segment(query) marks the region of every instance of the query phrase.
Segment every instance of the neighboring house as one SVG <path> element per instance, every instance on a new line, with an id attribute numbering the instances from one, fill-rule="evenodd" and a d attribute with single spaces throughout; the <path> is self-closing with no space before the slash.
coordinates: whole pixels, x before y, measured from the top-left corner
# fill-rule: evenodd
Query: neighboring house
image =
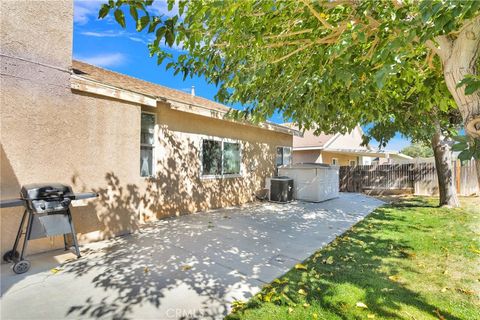
<path id="1" fill-rule="evenodd" d="M 1 41 L 2 88 L 1 103 L 1 199 L 18 197 L 20 188 L 23 184 L 42 182 L 57 182 L 72 185 L 75 192 L 92 191 L 99 192 L 99 198 L 73 206 L 73 217 L 80 241 L 84 242 L 106 238 L 135 230 L 143 222 L 171 215 L 177 215 L 246 203 L 254 199 L 254 192 L 264 187 L 265 178 L 274 173 L 276 163 L 289 163 L 289 151 L 292 146 L 293 136 L 301 133 L 293 129 L 265 122 L 257 126 L 223 119 L 229 108 L 213 101 L 106 70 L 78 61 L 72 61 L 73 5 L 71 1 L 57 1 L 53 8 L 40 1 L 25 2 L 5 1 L 1 3 L 2 18 Z M 19 208 L 1 209 L 1 252 L 11 249 L 23 210 Z M 29 252 L 62 247 L 62 238 L 32 241 Z"/>
<path id="2" fill-rule="evenodd" d="M 384 163 L 399 163 L 412 158 L 395 151 L 376 150 L 369 146 L 362 146 L 362 139 L 363 131 L 359 125 L 350 132 L 346 134 L 323 134 L 315 135 L 313 130 L 309 130 L 304 132 L 303 136 L 296 136 L 293 140 L 293 156 L 292 154 L 293 163 L 323 163 L 341 166 L 368 165 L 376 162 L 381 164 Z M 286 124 L 287 127 L 296 128 L 291 124 Z"/>

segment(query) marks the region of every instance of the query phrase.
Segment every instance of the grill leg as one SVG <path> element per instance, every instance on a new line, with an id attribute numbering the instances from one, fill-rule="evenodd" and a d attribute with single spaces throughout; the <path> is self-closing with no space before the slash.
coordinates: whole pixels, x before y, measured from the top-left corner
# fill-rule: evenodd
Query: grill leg
<path id="1" fill-rule="evenodd" d="M 19 261 L 23 260 L 24 254 L 26 250 L 27 246 L 27 242 L 29 241 L 31 233 L 33 220 L 33 214 L 32 212 L 28 212 L 29 217 L 28 218 L 26 233 L 25 235 L 21 253 L 19 259 Z"/>
<path id="2" fill-rule="evenodd" d="M 73 243 L 74 245 L 77 257 L 78 258 L 82 257 L 81 256 L 77 240 L 76 233 L 74 227 L 71 212 L 69 208 L 68 210 L 68 217 L 71 229 Z"/>
<path id="3" fill-rule="evenodd" d="M 67 241 L 66 234 L 63 235 L 64 245 L 64 249 L 67 250 L 68 250 L 68 245 Z"/>
<path id="4" fill-rule="evenodd" d="M 21 236 L 23 232 L 24 223 L 27 215 L 27 210 L 25 210 L 23 214 L 22 218 L 17 234 L 14 244 L 12 252 L 13 252 L 13 258 L 15 255 L 15 253 L 17 249 Z"/>

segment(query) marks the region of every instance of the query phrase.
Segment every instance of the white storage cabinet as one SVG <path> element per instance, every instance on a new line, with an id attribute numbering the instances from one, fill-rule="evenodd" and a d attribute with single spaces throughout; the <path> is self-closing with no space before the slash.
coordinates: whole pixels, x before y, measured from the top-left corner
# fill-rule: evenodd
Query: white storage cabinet
<path id="1" fill-rule="evenodd" d="M 335 198 L 339 196 L 339 167 L 325 164 L 296 164 L 294 165 L 279 168 L 278 172 L 280 176 L 287 176 L 294 179 L 294 199 L 313 202 L 319 202 Z"/>

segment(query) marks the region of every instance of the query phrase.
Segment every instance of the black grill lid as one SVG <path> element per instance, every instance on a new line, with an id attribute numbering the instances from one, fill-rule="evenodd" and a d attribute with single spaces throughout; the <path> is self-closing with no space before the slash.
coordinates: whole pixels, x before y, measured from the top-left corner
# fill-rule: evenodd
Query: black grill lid
<path id="1" fill-rule="evenodd" d="M 24 185 L 21 190 L 20 194 L 23 199 L 28 199 L 32 200 L 35 199 L 39 199 L 53 197 L 62 197 L 73 193 L 72 189 L 70 186 L 57 183 L 44 183 L 42 184 L 38 183 L 36 184 L 32 184 Z"/>

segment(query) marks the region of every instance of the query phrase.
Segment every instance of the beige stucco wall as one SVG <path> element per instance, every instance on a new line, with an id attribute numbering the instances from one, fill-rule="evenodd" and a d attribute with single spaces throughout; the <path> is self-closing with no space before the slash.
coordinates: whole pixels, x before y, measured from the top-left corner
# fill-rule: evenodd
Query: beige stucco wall
<path id="1" fill-rule="evenodd" d="M 9 2 L 1 2 L 2 33 L 1 49 L 9 54 L 1 56 L 1 117 L 0 121 L 1 151 L 0 199 L 17 198 L 21 185 L 39 182 L 58 182 L 72 185 L 75 192 L 94 191 L 99 193 L 99 198 L 74 204 L 73 217 L 81 242 L 105 238 L 135 230 L 142 222 L 173 214 L 181 214 L 243 203 L 252 200 L 252 193 L 263 185 L 265 176 L 273 173 L 276 145 L 292 146 L 292 136 L 284 134 L 172 110 L 165 105 L 152 108 L 103 97 L 71 91 L 70 86 L 70 74 L 67 69 L 71 62 L 72 2 L 59 2 L 55 6 L 55 14 L 51 14 L 49 6 L 40 2 L 29 2 L 29 8 L 23 2 L 16 8 Z M 199 145 L 203 136 L 215 136 L 241 140 L 244 176 L 240 178 L 204 180 L 200 178 Z M 157 164 L 158 176 L 146 179 L 139 176 L 140 154 L 140 116 L 143 109 L 157 114 Z M 11 248 L 23 210 L 22 208 L 0 209 L 1 254 Z M 55 238 L 30 241 L 29 253 L 62 247 L 62 238 Z M 30 26 L 16 27 L 18 18 L 12 12 L 21 15 L 23 10 L 28 19 L 21 22 Z M 29 35 L 24 35 L 25 29 L 42 35 L 41 44 Z M 4 37 L 4 25 L 10 26 L 8 37 Z M 47 32 L 54 25 L 56 32 Z"/>
<path id="2" fill-rule="evenodd" d="M 322 163 L 321 151 L 319 150 L 296 150 L 292 152 L 292 159 L 293 163 Z"/>
<path id="3" fill-rule="evenodd" d="M 321 163 L 332 164 L 332 158 L 337 158 L 339 162 L 338 165 L 343 166 L 350 165 L 350 160 L 354 160 L 357 161 L 357 156 L 324 151 L 316 150 L 297 150 L 293 152 L 293 163 Z"/>
<path id="4" fill-rule="evenodd" d="M 357 156 L 355 156 L 344 154 L 335 153 L 322 151 L 322 162 L 328 164 L 332 164 L 332 158 L 337 158 L 340 166 L 345 166 L 349 165 L 349 160 L 353 160 L 357 161 Z"/>
<path id="5" fill-rule="evenodd" d="M 69 0 L 4 0 L 0 2 L 0 38 L 1 43 L 0 52 L 4 55 L 19 57 L 54 66 L 66 69 L 70 67 L 71 63 L 71 57 L 73 18 L 73 1 Z"/>

